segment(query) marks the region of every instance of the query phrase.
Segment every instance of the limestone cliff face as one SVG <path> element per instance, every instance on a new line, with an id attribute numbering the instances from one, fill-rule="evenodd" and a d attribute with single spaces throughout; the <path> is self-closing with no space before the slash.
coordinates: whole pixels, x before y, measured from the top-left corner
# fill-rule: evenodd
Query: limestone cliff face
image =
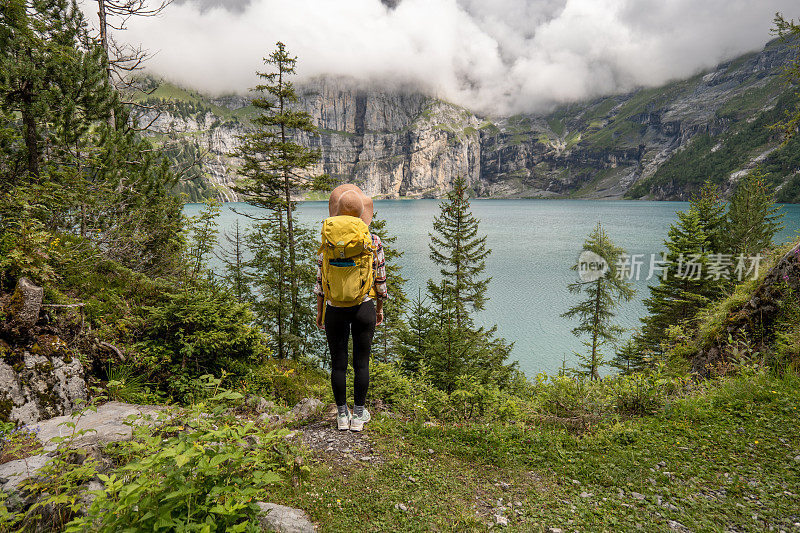
<path id="1" fill-rule="evenodd" d="M 766 88 L 776 86 L 780 65 L 786 60 L 786 49 L 773 45 L 760 52 L 723 64 L 706 74 L 658 88 L 563 107 L 545 115 L 519 115 L 512 117 L 481 117 L 455 105 L 403 88 L 391 89 L 372 87 L 334 78 L 318 79 L 298 86 L 301 108 L 309 113 L 320 130 L 317 136 L 301 135 L 298 141 L 321 150 L 321 157 L 314 173 L 326 173 L 340 180 L 357 183 L 369 194 L 376 197 L 442 197 L 459 174 L 466 177 L 476 195 L 488 197 L 620 197 L 637 181 L 648 176 L 699 133 L 716 134 L 725 130 L 734 120 L 719 112 L 727 103 L 749 93 L 758 93 L 768 106 L 772 95 Z M 194 114 L 167 102 L 166 111 L 152 123 L 154 131 L 173 131 L 176 138 L 195 144 L 203 155 L 203 175 L 213 195 L 235 200 L 230 190 L 238 162 L 230 156 L 254 112 L 246 96 L 230 96 L 206 100 Z M 674 197 L 682 191 L 669 190 L 655 196 Z M 155 117 L 151 114 L 140 119 L 145 124 Z"/>

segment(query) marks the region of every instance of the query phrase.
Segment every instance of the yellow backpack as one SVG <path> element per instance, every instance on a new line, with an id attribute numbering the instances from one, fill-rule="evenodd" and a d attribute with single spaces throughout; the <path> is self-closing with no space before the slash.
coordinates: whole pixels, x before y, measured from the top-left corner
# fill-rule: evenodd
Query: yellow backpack
<path id="1" fill-rule="evenodd" d="M 322 241 L 319 252 L 323 254 L 323 258 L 321 270 L 323 291 L 327 300 L 334 306 L 347 307 L 360 304 L 372 288 L 374 279 L 373 267 L 373 258 L 375 250 L 367 225 L 360 218 L 346 215 L 325 218 L 322 227 Z"/>

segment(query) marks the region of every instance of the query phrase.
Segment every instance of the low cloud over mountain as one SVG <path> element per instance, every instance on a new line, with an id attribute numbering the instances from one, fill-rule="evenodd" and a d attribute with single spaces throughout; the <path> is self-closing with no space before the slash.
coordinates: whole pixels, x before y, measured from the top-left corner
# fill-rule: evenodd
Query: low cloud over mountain
<path id="1" fill-rule="evenodd" d="M 243 92 L 255 83 L 254 71 L 262 67 L 261 60 L 280 39 L 299 59 L 298 71 L 302 78 L 331 73 L 383 84 L 410 83 L 427 92 L 484 113 L 505 113 L 543 110 L 554 104 L 664 83 L 672 78 L 685 77 L 741 53 L 760 48 L 770 37 L 773 15 L 779 11 L 789 17 L 797 16 L 796 0 L 517 0 L 350 0 L 339 2 L 325 0 L 185 0 L 170 5 L 161 17 L 133 21 L 121 37 L 158 52 L 148 68 L 172 80 L 213 93 Z"/>

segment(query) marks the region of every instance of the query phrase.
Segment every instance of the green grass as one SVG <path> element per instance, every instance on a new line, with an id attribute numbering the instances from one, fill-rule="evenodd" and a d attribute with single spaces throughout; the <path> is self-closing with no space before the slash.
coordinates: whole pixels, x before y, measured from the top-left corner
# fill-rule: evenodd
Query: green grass
<path id="1" fill-rule="evenodd" d="M 275 494 L 279 501 L 306 509 L 324 531 L 446 531 L 485 530 L 503 505 L 512 530 L 539 531 L 553 526 L 568 530 L 633 530 L 639 525 L 649 531 L 668 531 L 670 519 L 696 531 L 713 531 L 731 528 L 741 531 L 760 531 L 772 525 L 789 530 L 800 518 L 800 462 L 793 460 L 800 452 L 800 429 L 796 423 L 800 401 L 800 380 L 793 374 L 778 378 L 759 373 L 707 384 L 685 398 L 676 400 L 653 416 L 619 421 L 589 435 L 577 436 L 551 425 L 481 424 L 427 426 L 377 414 L 368 431 L 384 462 L 378 465 L 366 462 L 343 466 L 319 460 L 312 463 L 310 478 L 299 489 L 285 488 Z M 408 510 L 394 508 L 401 502 Z"/>
<path id="2" fill-rule="evenodd" d="M 552 118 L 547 120 L 548 126 L 552 132 L 556 134 L 557 137 L 562 137 L 564 133 L 565 129 L 565 125 L 563 120 Z"/>

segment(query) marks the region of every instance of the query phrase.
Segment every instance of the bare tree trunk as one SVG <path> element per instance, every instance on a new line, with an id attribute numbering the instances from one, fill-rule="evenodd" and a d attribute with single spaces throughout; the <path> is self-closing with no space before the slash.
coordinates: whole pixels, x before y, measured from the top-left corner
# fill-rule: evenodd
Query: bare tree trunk
<path id="1" fill-rule="evenodd" d="M 283 217 L 280 211 L 276 211 L 276 215 L 279 220 L 279 232 L 280 258 L 278 270 L 278 297 L 279 301 L 277 318 L 278 336 L 278 356 L 281 360 L 285 357 L 283 329 L 284 284 L 285 276 L 284 266 L 285 262 L 285 249 L 283 245 L 284 231 Z"/>
<path id="2" fill-rule="evenodd" d="M 113 87 L 111 59 L 109 54 L 108 29 L 105 0 L 97 0 L 99 8 L 98 14 L 99 20 L 101 45 L 103 49 L 106 61 L 106 67 L 108 82 Z M 115 129 L 115 113 L 113 107 L 111 107 L 108 119 L 108 124 L 110 128 Z"/>
<path id="3" fill-rule="evenodd" d="M 602 278 L 597 280 L 597 293 L 595 299 L 595 310 L 593 323 L 592 340 L 592 345 L 591 366 L 590 370 L 591 374 L 591 379 L 595 381 L 599 380 L 599 376 L 597 360 L 597 356 L 598 330 L 600 326 L 599 320 L 601 289 L 601 284 Z"/>
<path id="4" fill-rule="evenodd" d="M 35 178 L 38 178 L 40 174 L 39 161 L 38 135 L 36 122 L 31 107 L 31 102 L 32 98 L 26 89 L 24 99 L 25 103 L 23 104 L 21 113 L 24 127 L 24 136 L 27 153 L 27 168 L 30 175 Z"/>
<path id="5" fill-rule="evenodd" d="M 286 215 L 287 231 L 287 236 L 289 252 L 290 303 L 291 314 L 290 317 L 290 331 L 294 336 L 299 334 L 299 321 L 297 305 L 298 293 L 298 283 L 296 273 L 295 239 L 294 235 L 293 220 L 288 172 L 284 177 L 284 194 Z M 283 114 L 285 105 L 283 96 L 281 91 L 279 98 L 279 112 Z M 279 79 L 278 86 L 282 92 L 283 87 L 282 79 L 283 67 L 279 64 Z M 281 141 L 285 146 L 286 138 L 285 125 L 281 122 Z"/>

